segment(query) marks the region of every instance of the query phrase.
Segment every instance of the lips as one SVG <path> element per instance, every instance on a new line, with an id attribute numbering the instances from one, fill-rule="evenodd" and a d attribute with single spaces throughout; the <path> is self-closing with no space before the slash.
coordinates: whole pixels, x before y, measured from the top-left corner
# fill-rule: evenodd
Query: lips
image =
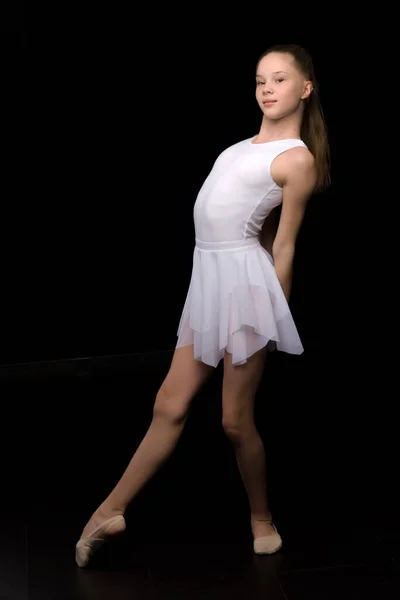
<path id="1" fill-rule="evenodd" d="M 276 103 L 276 100 L 267 100 L 263 101 L 263 103 L 264 105 Z"/>

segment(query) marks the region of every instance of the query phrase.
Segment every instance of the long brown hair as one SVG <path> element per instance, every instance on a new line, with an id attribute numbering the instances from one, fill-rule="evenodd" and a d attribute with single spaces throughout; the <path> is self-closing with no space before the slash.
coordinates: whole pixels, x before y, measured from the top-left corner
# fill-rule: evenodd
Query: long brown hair
<path id="1" fill-rule="evenodd" d="M 300 70 L 307 80 L 312 82 L 313 90 L 305 101 L 301 131 L 301 138 L 314 156 L 317 170 L 317 176 L 316 191 L 321 191 L 329 186 L 331 181 L 330 174 L 330 150 L 328 140 L 327 129 L 320 101 L 318 85 L 315 75 L 313 63 L 311 56 L 303 47 L 293 44 L 270 46 L 259 58 L 257 62 L 256 71 L 262 58 L 273 52 L 277 52 L 292 55 L 298 69 Z"/>

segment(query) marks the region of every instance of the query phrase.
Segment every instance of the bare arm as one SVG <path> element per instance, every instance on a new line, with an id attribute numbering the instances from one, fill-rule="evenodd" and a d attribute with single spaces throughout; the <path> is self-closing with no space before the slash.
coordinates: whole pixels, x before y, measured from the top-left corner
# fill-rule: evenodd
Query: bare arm
<path id="1" fill-rule="evenodd" d="M 283 187 L 282 210 L 278 230 L 273 244 L 272 251 L 276 272 L 287 300 L 289 299 L 291 290 L 293 270 L 293 263 L 296 241 L 304 216 L 308 201 L 315 188 L 316 180 L 316 171 L 314 157 L 307 149 L 300 147 L 286 152 L 276 158 L 271 167 L 271 173 L 276 182 Z"/>

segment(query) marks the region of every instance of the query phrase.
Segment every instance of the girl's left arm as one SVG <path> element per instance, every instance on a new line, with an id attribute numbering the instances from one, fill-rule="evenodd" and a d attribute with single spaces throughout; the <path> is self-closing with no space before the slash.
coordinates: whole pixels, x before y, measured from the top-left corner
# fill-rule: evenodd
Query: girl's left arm
<path id="1" fill-rule="evenodd" d="M 307 204 L 315 188 L 317 178 L 317 174 L 314 157 L 307 149 L 299 147 L 287 152 L 276 159 L 275 174 L 280 181 L 283 189 L 282 211 L 277 232 L 272 249 L 275 269 L 286 299 L 289 300 L 291 290 L 293 271 L 293 264 L 296 241 L 304 216 Z M 282 158 L 280 162 L 276 162 L 278 158 Z"/>

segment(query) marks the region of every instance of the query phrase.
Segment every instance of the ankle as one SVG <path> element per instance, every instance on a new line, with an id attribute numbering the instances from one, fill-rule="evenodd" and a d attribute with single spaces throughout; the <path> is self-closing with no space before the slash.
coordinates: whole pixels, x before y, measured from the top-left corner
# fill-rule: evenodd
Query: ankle
<path id="1" fill-rule="evenodd" d="M 262 522 L 271 523 L 273 519 L 271 514 L 268 510 L 268 512 L 260 513 L 252 513 L 251 516 L 251 520 L 254 522 Z"/>
<path id="2" fill-rule="evenodd" d="M 123 515 L 124 515 L 125 510 L 114 505 L 110 502 L 106 500 L 99 506 L 96 512 L 105 517 L 109 518 L 114 516 Z"/>

